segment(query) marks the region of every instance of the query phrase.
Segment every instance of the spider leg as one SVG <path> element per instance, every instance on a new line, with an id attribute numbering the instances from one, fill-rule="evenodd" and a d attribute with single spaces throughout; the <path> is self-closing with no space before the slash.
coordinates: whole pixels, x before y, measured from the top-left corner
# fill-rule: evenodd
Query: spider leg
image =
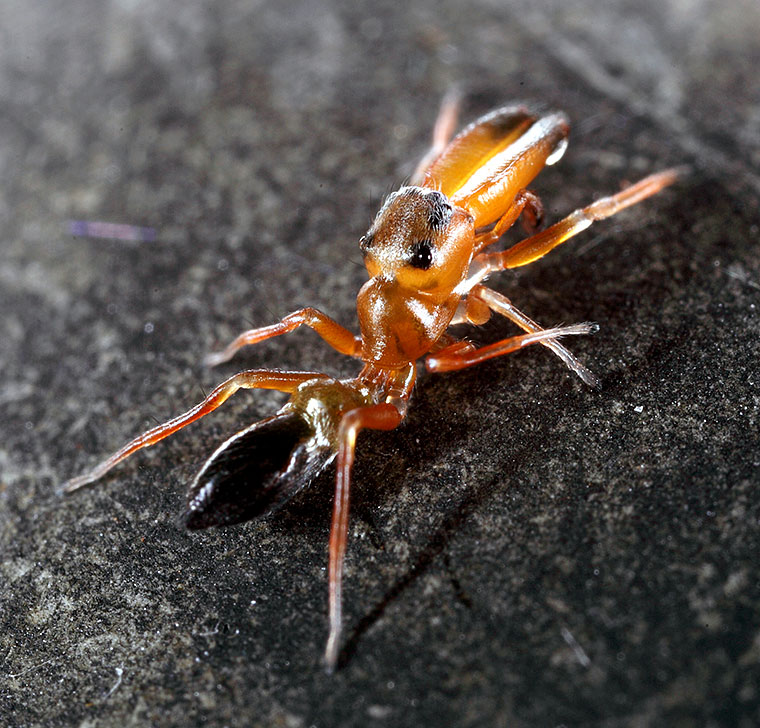
<path id="1" fill-rule="evenodd" d="M 142 448 L 149 447 L 213 411 L 241 388 L 250 389 L 258 388 L 275 390 L 292 393 L 305 381 L 321 378 L 328 375 L 310 372 L 280 372 L 265 370 L 248 370 L 236 374 L 220 384 L 201 402 L 186 412 L 141 434 L 87 473 L 69 480 L 63 486 L 64 492 L 70 493 L 101 478 L 120 462 Z"/>
<path id="2" fill-rule="evenodd" d="M 476 236 L 476 251 L 478 252 L 490 245 L 497 242 L 506 231 L 510 229 L 522 214 L 523 227 L 531 234 L 535 233 L 540 227 L 543 217 L 543 206 L 539 197 L 530 190 L 520 190 L 509 207 L 491 229 Z"/>
<path id="3" fill-rule="evenodd" d="M 514 352 L 532 344 L 554 341 L 560 337 L 570 335 L 582 335 L 592 333 L 596 330 L 596 325 L 591 323 L 583 323 L 572 325 L 540 330 L 535 332 L 514 336 L 480 348 L 466 346 L 466 342 L 457 342 L 435 354 L 428 356 L 425 361 L 429 371 L 436 372 L 452 371 L 465 368 L 493 358 Z"/>
<path id="4" fill-rule="evenodd" d="M 325 661 L 328 671 L 333 671 L 337 665 L 342 622 L 342 582 L 344 559 L 346 548 L 348 528 L 350 478 L 354 458 L 356 439 L 362 429 L 391 430 L 398 426 L 405 415 L 396 405 L 384 402 L 379 404 L 355 409 L 346 413 L 342 419 L 338 435 L 339 441 L 335 495 L 329 545 L 329 634 L 325 652 Z"/>
<path id="5" fill-rule="evenodd" d="M 485 255 L 480 258 L 490 271 L 497 271 L 526 265 L 542 257 L 554 248 L 587 228 L 594 222 L 611 216 L 622 210 L 643 200 L 676 181 L 679 175 L 679 169 L 671 169 L 648 176 L 614 195 L 602 198 L 587 206 L 577 210 L 545 230 L 518 243 L 505 251 Z"/>
<path id="6" fill-rule="evenodd" d="M 476 285 L 470 295 L 476 299 L 486 304 L 489 309 L 507 318 L 525 331 L 531 333 L 536 333 L 544 330 L 542 327 L 518 309 L 514 305 L 507 297 L 482 285 Z M 588 385 L 598 390 L 601 386 L 597 376 L 590 371 L 561 343 L 556 338 L 545 340 L 540 342 L 554 353 L 575 373 Z"/>
<path id="7" fill-rule="evenodd" d="M 341 353 L 351 356 L 358 356 L 361 351 L 361 337 L 357 336 L 328 316 L 317 309 L 308 307 L 296 311 L 286 316 L 278 323 L 268 326 L 248 330 L 242 333 L 222 351 L 208 354 L 203 362 L 208 366 L 215 366 L 229 360 L 240 348 L 260 342 L 290 332 L 303 325 L 313 329 L 318 334 L 331 346 Z"/>

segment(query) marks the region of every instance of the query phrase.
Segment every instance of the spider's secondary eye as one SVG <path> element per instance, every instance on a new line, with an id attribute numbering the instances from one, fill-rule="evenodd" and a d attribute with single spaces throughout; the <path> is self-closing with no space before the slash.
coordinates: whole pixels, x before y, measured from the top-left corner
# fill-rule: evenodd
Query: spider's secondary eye
<path id="1" fill-rule="evenodd" d="M 431 200 L 432 204 L 429 216 L 428 223 L 431 229 L 435 231 L 439 230 L 447 226 L 452 216 L 452 207 L 444 195 L 436 191 L 428 194 L 428 198 Z"/>
<path id="2" fill-rule="evenodd" d="M 414 267 L 423 270 L 429 269 L 432 264 L 433 258 L 433 245 L 432 241 L 425 239 L 414 243 L 411 250 L 411 254 L 409 260 L 409 264 Z"/>
<path id="3" fill-rule="evenodd" d="M 359 243 L 359 248 L 363 255 L 367 255 L 374 241 L 374 235 L 367 233 L 360 238 Z"/>

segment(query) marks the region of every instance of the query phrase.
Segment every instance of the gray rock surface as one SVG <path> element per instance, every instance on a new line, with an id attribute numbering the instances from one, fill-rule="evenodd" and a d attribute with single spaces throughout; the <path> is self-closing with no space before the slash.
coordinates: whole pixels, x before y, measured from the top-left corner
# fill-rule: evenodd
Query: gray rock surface
<path id="1" fill-rule="evenodd" d="M 197 0 L 157 3 L 29 0 L 0 8 L 0 555 L 0 724 L 14 727 L 103 726 L 755 726 L 760 724 L 760 496 L 759 407 L 760 6 L 753 0 L 679 2 L 434 0 L 415 3 Z M 543 324 L 597 320 L 602 332 L 570 346 L 603 380 L 602 392 L 587 391 L 545 350 L 531 350 L 463 372 L 421 377 L 408 421 L 398 432 L 363 434 L 356 470 L 346 582 L 343 668 L 330 678 L 320 664 L 326 633 L 326 557 L 331 497 L 329 477 L 269 521 L 189 535 L 177 523 L 185 486 L 206 455 L 230 432 L 273 411 L 281 400 L 271 393 L 240 394 L 214 416 L 126 463 L 102 484 L 63 500 L 55 489 L 138 432 L 185 409 L 235 368 L 279 366 L 352 374 L 356 367 L 305 331 L 267 343 L 212 371 L 200 359 L 241 330 L 310 304 L 355 327 L 354 297 L 364 278 L 357 242 L 383 196 L 408 175 L 426 146 L 439 101 L 454 84 L 465 92 L 464 120 L 517 97 L 565 110 L 573 121 L 570 150 L 535 183 L 551 219 L 654 170 L 687 163 L 693 171 L 680 185 L 594 229 L 537 263 L 493 283 Z M 71 235 L 71 220 L 105 221 L 154 228 L 155 240 L 135 242 Z M 510 326 L 499 320 L 472 334 L 483 343 L 511 334 Z"/>

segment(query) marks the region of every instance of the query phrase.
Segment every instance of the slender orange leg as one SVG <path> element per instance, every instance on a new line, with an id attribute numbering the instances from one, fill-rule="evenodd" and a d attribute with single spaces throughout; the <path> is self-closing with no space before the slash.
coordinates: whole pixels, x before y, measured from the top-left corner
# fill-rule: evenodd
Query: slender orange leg
<path id="1" fill-rule="evenodd" d="M 626 208 L 643 200 L 676 181 L 679 175 L 679 169 L 670 169 L 649 176 L 614 195 L 600 199 L 585 207 L 575 211 L 565 218 L 543 231 L 518 243 L 504 252 L 489 254 L 482 257 L 491 272 L 526 265 L 544 256 L 555 247 L 589 227 L 593 222 L 609 217 Z"/>
<path id="2" fill-rule="evenodd" d="M 220 384 L 201 402 L 186 412 L 143 433 L 84 475 L 73 478 L 66 482 L 63 488 L 65 492 L 69 493 L 102 477 L 120 462 L 142 448 L 149 447 L 174 433 L 194 421 L 212 412 L 241 388 L 250 389 L 258 388 L 275 390 L 292 393 L 305 381 L 321 378 L 327 378 L 327 375 L 310 372 L 278 372 L 266 370 L 248 370 L 236 374 Z"/>
<path id="3" fill-rule="evenodd" d="M 308 307 L 296 311 L 286 316 L 278 323 L 268 326 L 249 330 L 242 333 L 222 351 L 209 354 L 203 361 L 208 366 L 215 366 L 229 360 L 240 348 L 260 342 L 264 340 L 290 332 L 303 325 L 310 327 L 318 333 L 328 344 L 341 353 L 351 356 L 357 356 L 361 353 L 362 338 L 357 336 L 325 314 L 314 308 Z"/>
<path id="4" fill-rule="evenodd" d="M 344 559 L 346 548 L 348 527 L 350 479 L 357 436 L 362 429 L 392 430 L 403 421 L 403 415 L 394 404 L 382 403 L 372 406 L 351 410 L 342 419 L 339 431 L 339 449 L 337 463 L 336 487 L 329 545 L 329 634 L 325 652 L 325 660 L 328 671 L 333 671 L 337 664 L 342 621 L 342 582 Z"/>
<path id="5" fill-rule="evenodd" d="M 477 285 L 472 289 L 471 296 L 483 302 L 493 311 L 507 318 L 525 331 L 531 333 L 543 331 L 542 327 L 514 306 L 508 298 L 493 290 L 481 285 Z M 598 378 L 590 371 L 562 344 L 554 338 L 540 342 L 552 351 L 575 373 L 587 384 L 593 388 L 599 389 L 601 385 Z"/>
<path id="6" fill-rule="evenodd" d="M 428 360 L 432 357 L 435 358 L 442 353 L 448 358 L 456 357 L 477 351 L 477 347 L 472 342 L 465 340 L 455 340 L 442 347 L 432 354 L 428 356 Z"/>
<path id="7" fill-rule="evenodd" d="M 523 214 L 524 226 L 534 232 L 539 226 L 543 216 L 543 206 L 538 196 L 529 190 L 522 190 L 517 193 L 513 202 L 491 230 L 476 236 L 476 253 L 490 245 L 497 242 L 506 231 L 510 229 L 520 216 Z"/>
<path id="8" fill-rule="evenodd" d="M 477 349 L 454 344 L 433 355 L 429 355 L 426 359 L 426 365 L 429 371 L 438 372 L 452 371 L 468 367 L 496 357 L 511 353 L 532 344 L 542 343 L 568 335 L 582 335 L 592 333 L 596 330 L 596 324 L 586 323 L 540 330 L 536 332 L 511 337 Z"/>

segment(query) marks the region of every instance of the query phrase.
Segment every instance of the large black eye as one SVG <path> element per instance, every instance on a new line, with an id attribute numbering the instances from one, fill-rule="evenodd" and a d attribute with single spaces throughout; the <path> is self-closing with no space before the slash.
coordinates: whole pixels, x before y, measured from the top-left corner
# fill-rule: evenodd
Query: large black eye
<path id="1" fill-rule="evenodd" d="M 431 240 L 425 239 L 415 242 L 412 246 L 409 260 L 409 264 L 414 267 L 420 269 L 425 270 L 429 269 L 433 261 L 433 244 Z"/>

